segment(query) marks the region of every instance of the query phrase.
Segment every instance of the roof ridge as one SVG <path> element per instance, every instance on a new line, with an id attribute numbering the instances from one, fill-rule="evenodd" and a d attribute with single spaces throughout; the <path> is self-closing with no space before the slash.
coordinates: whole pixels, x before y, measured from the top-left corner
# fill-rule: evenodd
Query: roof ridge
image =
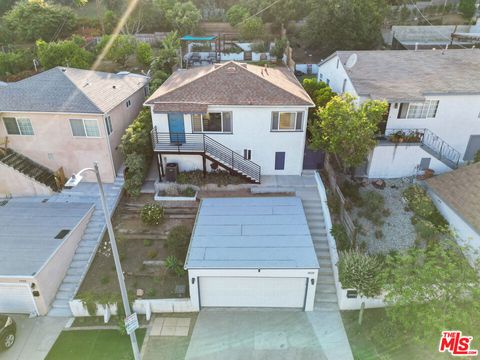
<path id="1" fill-rule="evenodd" d="M 61 67 L 63 68 L 57 67 L 54 68 L 61 72 L 64 77 L 82 94 L 93 107 L 99 111 L 99 113 L 103 114 L 104 113 L 90 97 L 74 82 L 67 75 L 66 71 L 64 71 L 62 70 L 67 68 L 65 67 Z M 85 69 L 81 69 L 79 70 L 83 70 Z"/>

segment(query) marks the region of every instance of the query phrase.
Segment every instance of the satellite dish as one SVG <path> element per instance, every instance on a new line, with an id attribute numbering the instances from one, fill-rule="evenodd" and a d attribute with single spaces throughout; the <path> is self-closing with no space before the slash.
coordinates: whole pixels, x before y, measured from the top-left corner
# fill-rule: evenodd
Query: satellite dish
<path id="1" fill-rule="evenodd" d="M 346 62 L 346 65 L 347 69 L 352 69 L 356 63 L 358 59 L 358 57 L 356 53 L 352 53 L 348 58 Z"/>

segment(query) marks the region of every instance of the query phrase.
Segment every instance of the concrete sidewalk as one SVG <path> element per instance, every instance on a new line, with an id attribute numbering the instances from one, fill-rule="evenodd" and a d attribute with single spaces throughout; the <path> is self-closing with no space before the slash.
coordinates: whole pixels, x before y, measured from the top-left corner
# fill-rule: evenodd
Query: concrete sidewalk
<path id="1" fill-rule="evenodd" d="M 30 318 L 20 315 L 14 315 L 13 317 L 17 325 L 17 337 L 15 343 L 11 349 L 0 354 L 0 360 L 43 360 L 45 358 L 61 332 L 70 318 L 58 317 L 42 317 Z"/>

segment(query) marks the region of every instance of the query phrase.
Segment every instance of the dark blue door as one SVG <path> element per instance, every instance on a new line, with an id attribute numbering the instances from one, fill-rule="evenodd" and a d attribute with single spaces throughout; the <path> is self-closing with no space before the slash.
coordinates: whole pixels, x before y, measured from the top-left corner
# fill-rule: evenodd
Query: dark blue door
<path id="1" fill-rule="evenodd" d="M 170 136 L 170 141 L 173 143 L 181 143 L 181 144 L 185 143 L 185 136 L 184 119 L 182 113 L 168 113 L 168 120 Z"/>
<path id="2" fill-rule="evenodd" d="M 276 152 L 275 155 L 275 170 L 284 170 L 285 162 L 285 152 Z"/>

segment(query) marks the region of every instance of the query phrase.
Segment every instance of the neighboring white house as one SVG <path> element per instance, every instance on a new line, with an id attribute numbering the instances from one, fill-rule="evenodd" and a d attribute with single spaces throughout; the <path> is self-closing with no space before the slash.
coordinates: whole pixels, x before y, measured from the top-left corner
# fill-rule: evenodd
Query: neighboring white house
<path id="1" fill-rule="evenodd" d="M 153 126 L 152 138 L 159 166 L 160 178 L 164 172 L 164 165 L 168 162 L 178 162 L 180 171 L 199 169 L 209 170 L 211 162 L 244 176 L 254 182 L 260 182 L 262 175 L 301 175 L 303 164 L 308 108 L 315 105 L 290 70 L 284 67 L 268 68 L 232 62 L 176 71 L 144 104 L 151 107 Z"/>
<path id="2" fill-rule="evenodd" d="M 248 198 L 209 198 L 201 201 L 184 268 L 188 271 L 190 296 L 193 307 L 197 310 L 210 307 L 244 307 L 295 308 L 311 311 L 314 305 L 319 265 L 301 199 L 296 197 L 253 197 Z"/>
<path id="3" fill-rule="evenodd" d="M 476 163 L 451 172 L 437 176 L 427 180 L 428 189 L 431 196 L 438 209 L 447 220 L 455 231 L 460 243 L 465 244 L 471 247 L 470 252 L 466 254 L 471 260 L 480 255 L 473 252 L 480 252 L 480 163 Z"/>
<path id="4" fill-rule="evenodd" d="M 319 65 L 318 79 L 327 83 L 337 93 L 349 93 L 356 97 L 360 103 L 368 99 L 386 100 L 389 104 L 389 111 L 380 125 L 379 143 L 369 156 L 360 174 L 372 178 L 395 178 L 415 175 L 428 168 L 432 169 L 438 174 L 457 168 L 460 164 L 472 160 L 476 152 L 480 150 L 480 49 L 464 50 L 380 51 L 342 51 L 334 53 Z"/>

